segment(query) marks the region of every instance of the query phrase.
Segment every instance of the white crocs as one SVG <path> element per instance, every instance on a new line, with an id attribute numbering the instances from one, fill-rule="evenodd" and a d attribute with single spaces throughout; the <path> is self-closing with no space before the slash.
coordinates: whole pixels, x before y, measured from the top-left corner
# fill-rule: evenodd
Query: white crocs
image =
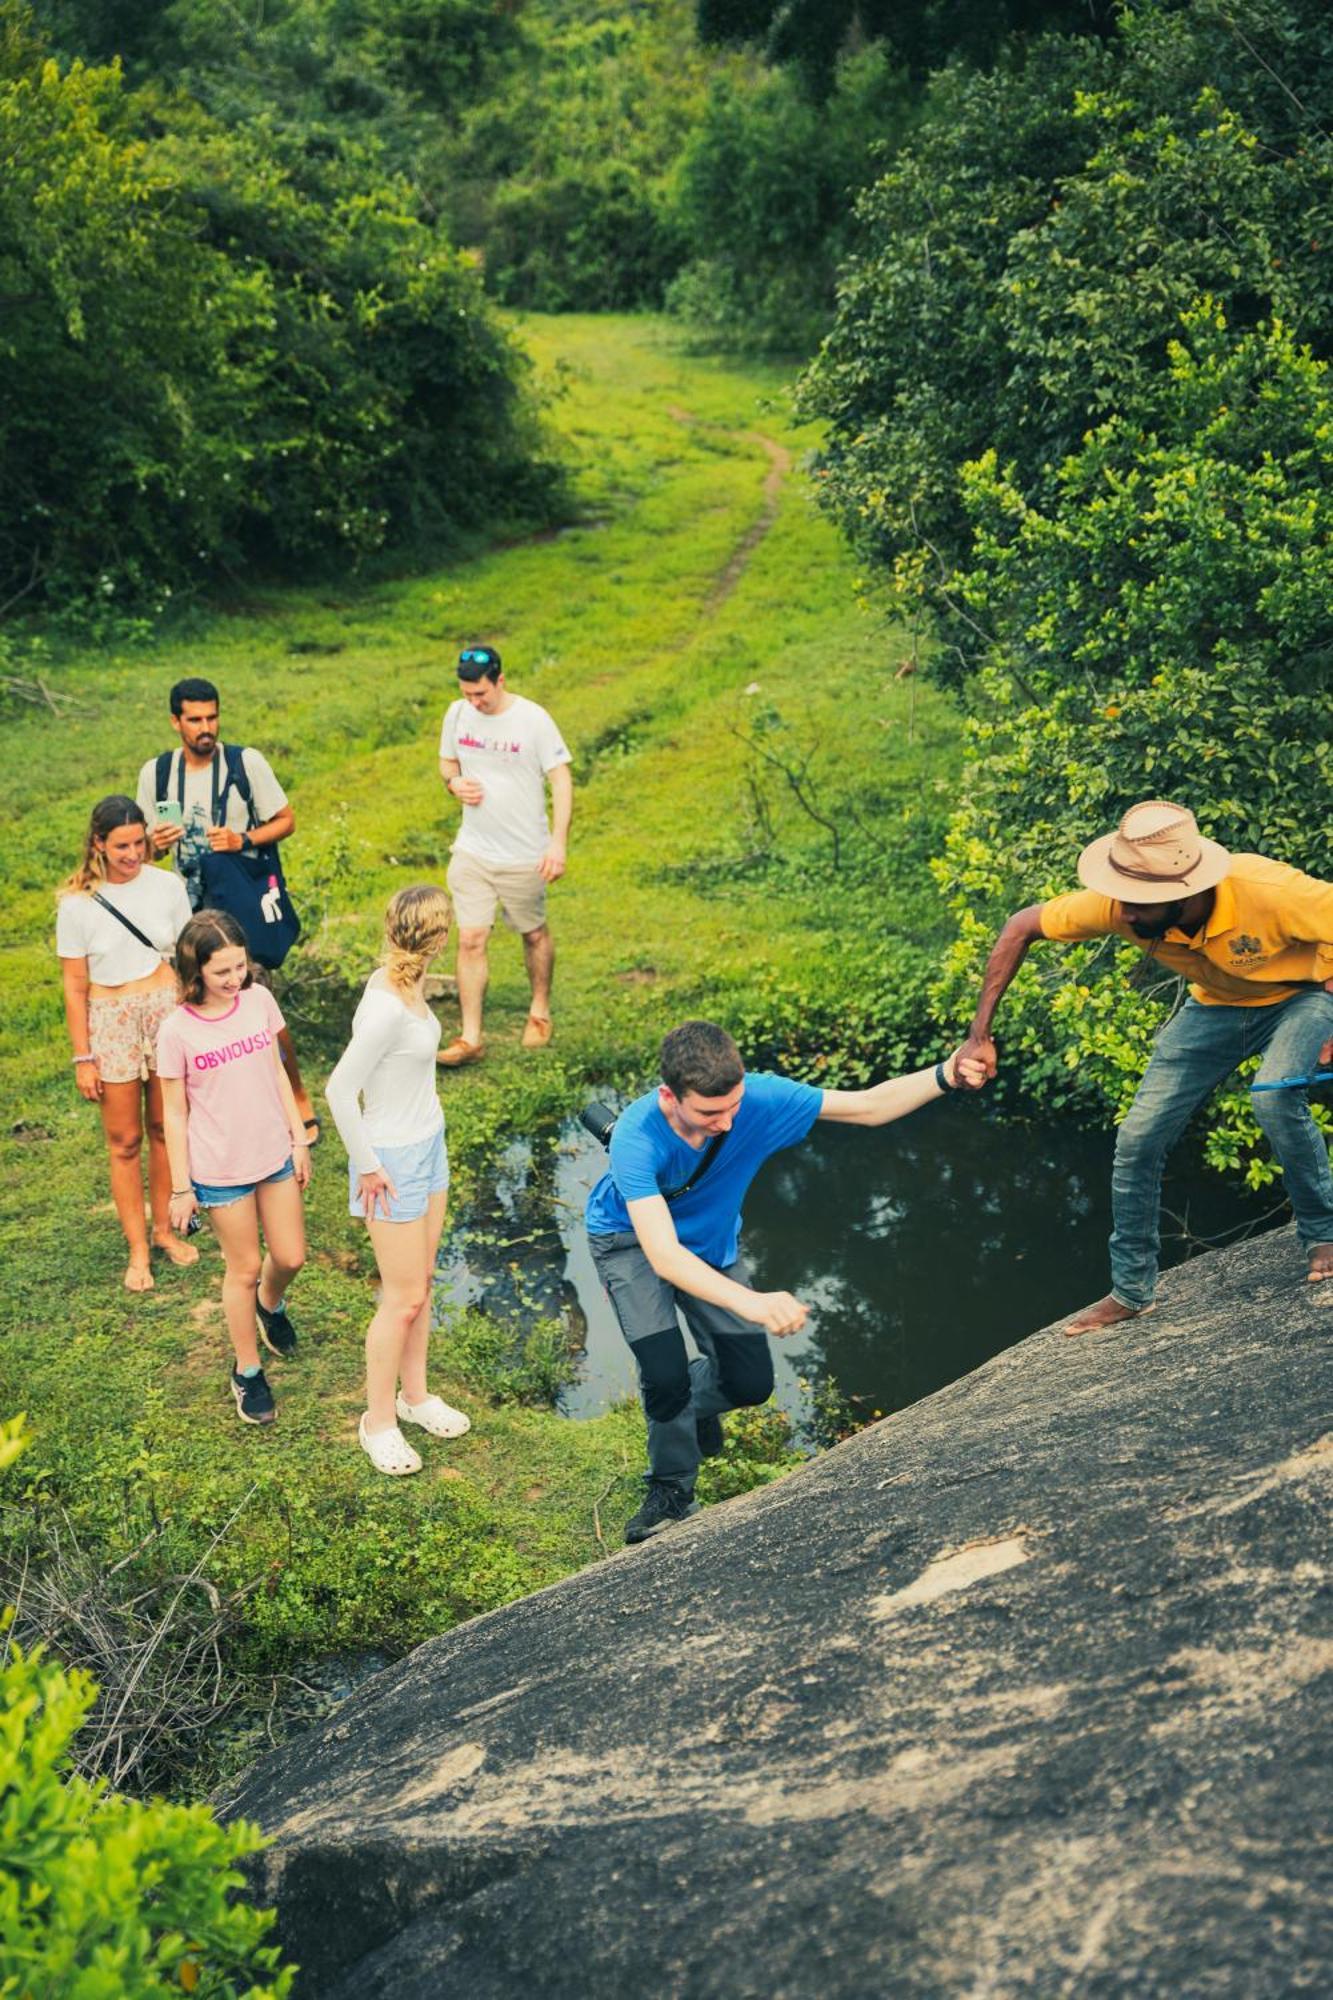
<path id="1" fill-rule="evenodd" d="M 419 1403 L 409 1403 L 400 1391 L 396 1399 L 396 1412 L 399 1420 L 421 1427 L 433 1436 L 444 1439 L 458 1438 L 470 1430 L 470 1421 L 467 1416 L 447 1404 L 438 1395 L 429 1395 Z"/>
<path id="2" fill-rule="evenodd" d="M 419 1455 L 406 1441 L 397 1426 L 373 1434 L 366 1431 L 366 1414 L 362 1413 L 358 1431 L 359 1443 L 378 1472 L 391 1476 L 404 1476 L 416 1473 L 421 1469 L 422 1461 Z"/>

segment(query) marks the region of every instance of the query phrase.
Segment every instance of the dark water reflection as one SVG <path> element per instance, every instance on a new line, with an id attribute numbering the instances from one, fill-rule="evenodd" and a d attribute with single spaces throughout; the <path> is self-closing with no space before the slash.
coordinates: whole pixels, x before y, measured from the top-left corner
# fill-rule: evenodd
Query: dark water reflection
<path id="1" fill-rule="evenodd" d="M 903 1406 L 955 1379 L 1044 1324 L 1106 1292 L 1111 1136 L 1059 1127 L 1018 1125 L 986 1117 L 976 1106 L 947 1104 L 902 1124 L 874 1132 L 819 1127 L 804 1145 L 767 1163 L 747 1201 L 743 1243 L 761 1288 L 792 1290 L 813 1308 L 803 1335 L 776 1344 L 779 1402 L 798 1420 L 807 1409 L 809 1380 L 829 1372 L 844 1393 L 883 1411 Z M 441 1264 L 447 1299 L 476 1301 L 515 1325 L 536 1312 L 562 1315 L 584 1356 L 580 1376 L 561 1404 L 575 1418 L 594 1414 L 635 1387 L 632 1363 L 593 1271 L 580 1223 L 584 1196 L 605 1165 L 602 1147 L 575 1126 L 553 1151 L 535 1156 L 525 1144 L 510 1148 L 491 1198 L 459 1221 Z M 1281 1222 L 1272 1194 L 1253 1196 L 1205 1172 L 1183 1150 L 1165 1188 L 1163 1262 L 1172 1265 L 1210 1242 Z"/>

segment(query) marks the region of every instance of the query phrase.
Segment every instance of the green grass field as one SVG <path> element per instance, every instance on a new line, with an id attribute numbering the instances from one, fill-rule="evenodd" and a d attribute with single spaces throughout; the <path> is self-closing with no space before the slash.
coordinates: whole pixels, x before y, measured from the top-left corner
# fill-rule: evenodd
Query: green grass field
<path id="1" fill-rule="evenodd" d="M 572 464 L 577 524 L 428 575 L 299 591 L 266 589 L 190 618 L 153 645 L 51 652 L 41 670 L 60 712 L 6 704 L 0 1094 L 5 1167 L 0 1412 L 27 1410 L 36 1439 L 15 1478 L 67 1505 L 94 1542 L 119 1553 L 156 1520 L 151 1561 L 183 1572 L 241 1508 L 206 1566 L 221 1588 L 256 1579 L 235 1659 L 265 1665 L 357 1647 L 399 1648 L 595 1559 L 632 1506 L 642 1435 L 632 1410 L 580 1425 L 485 1394 L 485 1370 L 464 1376 L 447 1327 L 437 1341 L 439 1387 L 473 1413 L 474 1431 L 457 1446 L 433 1448 L 417 1481 L 377 1479 L 354 1444 L 371 1263 L 361 1231 L 345 1214 L 345 1159 L 330 1127 L 317 1154 L 309 1217 L 312 1258 L 292 1302 L 303 1337 L 300 1359 L 272 1372 L 281 1416 L 271 1436 L 241 1432 L 231 1408 L 213 1247 L 193 1273 L 161 1269 L 151 1297 L 126 1295 L 99 1128 L 72 1085 L 53 945 L 53 889 L 76 859 L 91 803 L 133 784 L 141 760 L 170 743 L 166 690 L 184 672 L 208 675 L 222 688 L 224 735 L 264 748 L 294 800 L 299 825 L 285 858 L 308 933 L 285 998 L 312 1087 L 322 1080 L 375 952 L 384 900 L 408 880 L 442 879 L 455 810 L 436 777 L 436 742 L 459 644 L 482 638 L 501 648 L 510 684 L 553 710 L 573 749 L 576 790 L 570 873 L 554 893 L 556 1042 L 541 1056 L 517 1048 L 527 997 L 516 939 L 494 940 L 486 1064 L 446 1079 L 443 1091 L 458 1192 L 465 1197 L 514 1133 L 552 1130 L 595 1083 L 647 1078 L 659 1036 L 683 1015 L 706 1010 L 735 1025 L 754 1055 L 854 1078 L 905 1043 L 944 924 L 924 863 L 958 763 L 958 721 L 937 694 L 898 673 L 903 645 L 856 609 L 848 557 L 813 507 L 800 461 L 814 439 L 792 426 L 780 375 L 686 356 L 658 321 L 590 318 L 524 322 L 523 330 Z"/>

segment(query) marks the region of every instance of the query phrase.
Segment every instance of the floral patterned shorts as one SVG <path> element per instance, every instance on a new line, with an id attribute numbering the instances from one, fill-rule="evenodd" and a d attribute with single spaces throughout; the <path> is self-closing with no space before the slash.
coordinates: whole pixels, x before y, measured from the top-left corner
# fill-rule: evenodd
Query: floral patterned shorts
<path id="1" fill-rule="evenodd" d="M 161 1024 L 177 1005 L 175 987 L 159 987 L 151 990 L 113 998 L 89 998 L 89 1051 L 96 1057 L 99 1076 L 104 1083 L 120 1083 L 143 1080 L 156 1073 L 156 1039 Z"/>

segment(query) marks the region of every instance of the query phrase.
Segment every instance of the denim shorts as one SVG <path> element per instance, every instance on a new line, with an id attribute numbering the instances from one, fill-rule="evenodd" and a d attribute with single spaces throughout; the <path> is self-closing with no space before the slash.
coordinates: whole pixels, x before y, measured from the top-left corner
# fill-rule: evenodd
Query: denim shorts
<path id="1" fill-rule="evenodd" d="M 376 1146 L 382 1169 L 396 1188 L 396 1197 L 390 1200 L 387 1219 L 382 1199 L 375 1202 L 375 1219 L 402 1222 L 416 1221 L 426 1215 L 430 1197 L 449 1191 L 449 1172 L 444 1129 L 442 1125 L 430 1138 L 403 1146 Z M 349 1160 L 349 1215 L 364 1219 L 364 1207 L 359 1195 L 360 1170 Z"/>
<path id="2" fill-rule="evenodd" d="M 201 1208 L 208 1209 L 230 1205 L 255 1193 L 257 1187 L 275 1185 L 292 1178 L 295 1170 L 293 1161 L 290 1157 L 282 1167 L 259 1182 L 214 1186 L 196 1181 L 192 1183 L 197 1202 Z"/>

